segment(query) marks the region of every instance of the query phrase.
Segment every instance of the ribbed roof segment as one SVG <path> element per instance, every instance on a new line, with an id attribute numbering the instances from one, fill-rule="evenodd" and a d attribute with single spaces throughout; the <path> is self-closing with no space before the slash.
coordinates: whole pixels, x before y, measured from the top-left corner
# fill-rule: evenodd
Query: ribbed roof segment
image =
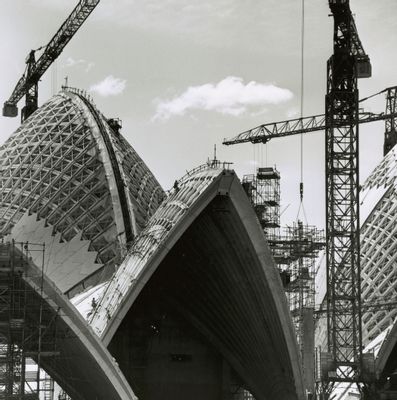
<path id="1" fill-rule="evenodd" d="M 397 168 L 397 150 L 395 146 L 384 158 L 374 170 L 364 184 L 360 194 L 362 199 L 360 210 L 362 222 L 361 233 L 361 263 L 362 297 L 367 304 L 394 302 L 397 294 L 397 270 L 395 266 L 397 261 L 397 192 L 396 188 Z M 397 309 L 394 307 L 371 308 L 363 314 L 363 336 L 366 344 L 372 340 L 393 323 L 397 315 Z"/>
<path id="2" fill-rule="evenodd" d="M 89 99 L 80 92 L 68 89 L 59 93 L 41 107 L 17 129 L 0 149 L 0 234 L 8 234 L 26 211 L 36 214 L 61 235 L 61 241 L 67 242 L 77 235 L 90 242 L 89 250 L 98 252 L 97 263 L 102 264 L 111 271 L 123 255 L 128 244 L 143 227 L 162 201 L 164 193 L 157 181 L 138 155 L 123 137 L 111 129 L 106 120 Z"/>
<path id="3" fill-rule="evenodd" d="M 244 383 L 257 399 L 299 400 L 303 398 L 303 386 L 296 340 L 278 272 L 274 264 L 262 230 L 246 195 L 234 172 L 217 163 L 201 166 L 181 179 L 153 216 L 145 229 L 139 234 L 125 259 L 111 279 L 91 317 L 90 323 L 106 345 L 119 338 L 121 324 L 132 325 L 135 317 L 133 308 L 148 292 L 155 307 L 168 302 L 216 349 L 239 375 Z M 130 375 L 131 382 L 139 385 L 139 378 L 130 371 L 136 371 L 134 365 L 131 370 L 127 368 L 122 372 Z M 133 350 L 129 348 L 129 352 L 126 358 L 133 360 Z"/>
<path id="4" fill-rule="evenodd" d="M 167 237 L 169 233 L 179 222 L 201 195 L 213 182 L 217 178 L 222 174 L 222 169 L 204 166 L 203 168 L 185 177 L 180 181 L 178 189 L 173 191 L 166 201 L 164 201 L 150 221 L 148 225 L 142 233 L 137 237 L 126 258 L 120 267 L 116 275 L 110 280 L 100 307 L 94 316 L 91 322 L 98 335 L 102 335 L 108 326 L 110 316 L 117 312 L 123 301 L 138 277 L 144 270 L 148 261 L 155 251 L 157 251 Z"/>

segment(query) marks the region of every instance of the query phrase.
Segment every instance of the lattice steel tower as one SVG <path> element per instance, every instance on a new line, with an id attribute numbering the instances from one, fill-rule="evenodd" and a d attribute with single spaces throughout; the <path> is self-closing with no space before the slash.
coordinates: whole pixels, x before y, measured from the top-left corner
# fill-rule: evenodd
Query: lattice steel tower
<path id="1" fill-rule="evenodd" d="M 361 381 L 362 359 L 361 303 L 360 276 L 359 197 L 358 108 L 358 98 L 357 79 L 371 77 L 371 65 L 359 39 L 348 0 L 330 0 L 329 5 L 334 18 L 334 51 L 327 63 L 327 92 L 325 101 L 326 129 L 326 217 L 327 255 L 327 305 L 328 349 L 332 357 L 332 366 L 327 377 L 331 382 L 340 381 Z"/>

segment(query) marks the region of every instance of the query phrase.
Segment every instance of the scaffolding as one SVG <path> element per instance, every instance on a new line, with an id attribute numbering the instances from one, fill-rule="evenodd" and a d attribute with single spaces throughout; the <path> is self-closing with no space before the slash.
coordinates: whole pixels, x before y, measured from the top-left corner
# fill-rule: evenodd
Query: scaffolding
<path id="1" fill-rule="evenodd" d="M 49 314 L 46 309 L 47 306 L 43 300 L 43 283 L 39 289 L 34 289 L 26 283 L 28 261 L 34 251 L 42 252 L 42 259 L 44 264 L 44 245 L 38 245 L 27 243 L 13 243 L 0 243 L 0 400 L 54 400 L 54 381 L 44 371 L 41 367 L 41 361 L 43 357 L 49 357 L 59 354 L 56 350 L 56 331 L 53 318 L 49 318 Z M 41 296 L 37 296 L 37 290 L 41 291 Z"/>
<path id="2" fill-rule="evenodd" d="M 324 231 L 298 221 L 280 230 L 280 174 L 276 168 L 267 167 L 258 168 L 256 174 L 244 176 L 242 184 L 249 198 L 268 241 L 274 260 L 278 267 L 290 309 L 292 319 L 294 324 L 307 386 L 310 390 L 314 390 L 314 372 L 310 370 L 314 353 L 314 325 L 313 316 L 315 296 L 315 262 L 320 252 L 325 246 L 325 236 Z"/>
<path id="3" fill-rule="evenodd" d="M 280 226 L 280 175 L 276 168 L 270 167 L 262 167 L 257 169 L 257 174 L 245 175 L 243 178 L 242 185 L 248 196 L 254 209 L 260 223 L 263 229 L 266 234 L 274 235 Z"/>
<path id="4" fill-rule="evenodd" d="M 299 221 L 291 226 L 284 227 L 284 234 L 268 235 L 268 242 L 273 254 L 274 259 L 279 268 L 283 282 L 291 313 L 292 318 L 296 328 L 297 336 L 299 345 L 302 346 L 303 342 L 302 336 L 304 331 L 302 326 L 306 309 L 314 309 L 315 297 L 315 288 L 314 284 L 315 274 L 315 263 L 319 253 L 325 246 L 325 240 L 324 231 L 316 228 L 315 226 L 303 224 L 303 222 Z"/>

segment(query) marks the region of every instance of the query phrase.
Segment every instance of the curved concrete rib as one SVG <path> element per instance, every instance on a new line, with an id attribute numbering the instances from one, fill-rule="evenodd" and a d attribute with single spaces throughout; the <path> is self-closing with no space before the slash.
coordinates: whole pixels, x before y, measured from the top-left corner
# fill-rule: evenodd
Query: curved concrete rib
<path id="1" fill-rule="evenodd" d="M 101 342 L 70 302 L 40 270 L 32 261 L 27 259 L 23 253 L 9 244 L 0 244 L 2 256 L 8 251 L 10 255 L 8 261 L 17 271 L 14 276 L 23 281 L 28 295 L 26 322 L 27 326 L 35 326 L 38 322 L 40 305 L 41 305 L 44 330 L 40 353 L 37 350 L 36 341 L 29 342 L 24 349 L 27 355 L 31 351 L 31 357 L 37 361 L 37 354 L 42 354 L 40 364 L 74 400 L 110 400 L 132 400 L 137 399 L 114 360 Z M 8 268 L 3 257 L 0 267 L 0 272 Z M 55 340 L 49 342 L 48 335 L 50 331 L 56 336 Z M 15 256 L 11 257 L 11 251 L 15 252 Z"/>
<path id="2" fill-rule="evenodd" d="M 164 301 L 170 302 L 223 356 L 258 400 L 269 399 L 288 400 L 305 398 L 295 336 L 281 282 L 260 226 L 239 181 L 233 171 L 217 167 L 204 167 L 182 179 L 166 201 L 161 205 L 144 230 L 137 238 L 129 254 L 112 279 L 90 322 L 105 344 L 109 344 L 117 334 L 119 328 L 145 291 L 158 298 L 157 303 Z"/>

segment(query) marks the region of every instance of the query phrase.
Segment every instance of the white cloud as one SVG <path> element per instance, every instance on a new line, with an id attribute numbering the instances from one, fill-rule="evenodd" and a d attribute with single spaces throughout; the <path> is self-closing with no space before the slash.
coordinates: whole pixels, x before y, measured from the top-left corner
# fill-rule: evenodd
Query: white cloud
<path id="1" fill-rule="evenodd" d="M 84 64 L 87 62 L 83 59 L 76 60 L 71 57 L 69 57 L 66 59 L 66 63 L 65 66 L 68 67 L 73 67 L 80 64 Z"/>
<path id="2" fill-rule="evenodd" d="M 68 57 L 66 60 L 64 67 L 67 68 L 72 68 L 77 66 L 81 66 L 84 67 L 84 71 L 88 73 L 95 65 L 95 63 L 93 62 L 88 61 L 84 59 L 80 59 L 76 60 L 71 57 Z"/>
<path id="3" fill-rule="evenodd" d="M 97 83 L 92 85 L 89 90 L 98 94 L 103 97 L 114 96 L 121 94 L 125 90 L 126 86 L 126 81 L 119 78 L 115 78 L 111 74 L 101 81 Z"/>
<path id="4" fill-rule="evenodd" d="M 229 76 L 216 84 L 210 83 L 202 85 L 189 87 L 180 95 L 170 100 L 155 99 L 157 105 L 154 119 L 167 119 L 174 115 L 185 115 L 187 111 L 194 110 L 202 110 L 215 111 L 224 114 L 238 116 L 249 111 L 257 113 L 259 108 L 269 104 L 278 104 L 289 100 L 294 96 L 290 90 L 278 87 L 272 84 L 265 84 L 252 81 L 245 84 L 241 78 Z"/>

